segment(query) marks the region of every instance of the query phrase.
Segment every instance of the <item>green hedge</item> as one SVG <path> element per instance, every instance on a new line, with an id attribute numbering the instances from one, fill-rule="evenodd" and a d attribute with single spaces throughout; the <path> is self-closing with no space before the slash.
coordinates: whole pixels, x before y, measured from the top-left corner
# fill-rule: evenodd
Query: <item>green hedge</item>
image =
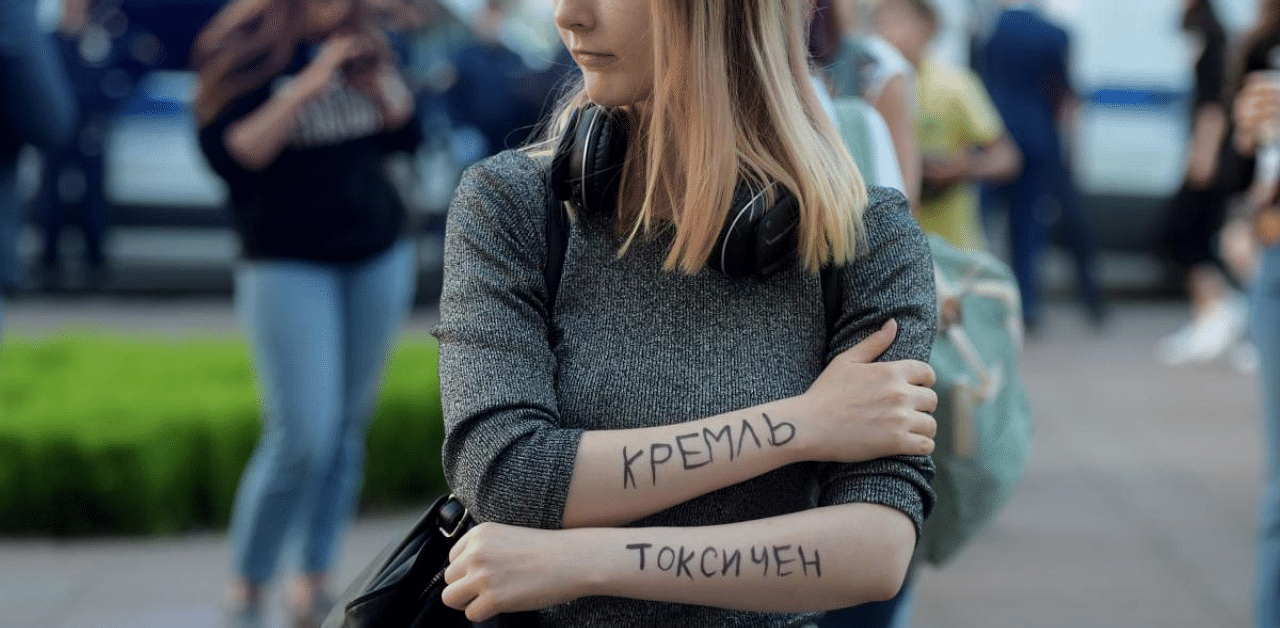
<path id="1" fill-rule="evenodd" d="M 94 334 L 75 334 L 51 339 L 6 341 L 0 348 L 0 533 L 69 535 L 167 533 L 226 525 L 237 480 L 259 436 L 260 420 L 252 369 L 241 339 L 174 339 Z M 407 338 L 394 353 L 369 438 L 364 506 L 417 503 L 443 487 L 440 465 L 441 418 L 434 342 L 428 338 Z"/>

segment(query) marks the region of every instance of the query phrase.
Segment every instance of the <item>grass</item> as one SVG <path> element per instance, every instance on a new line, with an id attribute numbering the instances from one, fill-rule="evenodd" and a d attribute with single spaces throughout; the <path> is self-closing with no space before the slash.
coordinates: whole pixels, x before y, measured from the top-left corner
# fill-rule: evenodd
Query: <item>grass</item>
<path id="1" fill-rule="evenodd" d="M 252 368 L 244 342 L 234 338 L 164 339 L 136 336 L 73 333 L 48 340 L 7 340 L 0 352 L 0 533 L 70 535 L 97 534 L 156 534 L 225 525 L 238 477 L 258 438 L 260 421 Z M 439 457 L 441 426 L 434 341 L 420 338 L 404 340 L 393 355 L 368 441 L 364 505 L 389 505 L 419 499 L 443 489 Z"/>

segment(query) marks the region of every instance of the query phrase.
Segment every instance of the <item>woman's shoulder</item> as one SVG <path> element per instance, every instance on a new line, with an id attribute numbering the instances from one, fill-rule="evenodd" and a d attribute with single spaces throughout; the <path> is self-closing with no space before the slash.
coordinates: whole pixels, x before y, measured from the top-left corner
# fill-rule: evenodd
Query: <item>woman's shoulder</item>
<path id="1" fill-rule="evenodd" d="M 928 250 L 927 240 L 917 221 L 911 216 L 908 201 L 902 192 L 894 188 L 878 186 L 868 186 L 867 205 L 863 213 L 863 220 L 866 230 L 868 245 L 873 250 L 889 242 L 894 242 L 913 250 Z"/>
<path id="2" fill-rule="evenodd" d="M 867 188 L 867 204 L 864 214 L 864 220 L 876 219 L 877 221 L 911 219 L 909 205 L 905 196 L 900 190 L 890 187 L 870 185 Z M 869 229 L 873 226 L 868 224 Z"/>
<path id="3" fill-rule="evenodd" d="M 484 221 L 499 224 L 518 231 L 541 227 L 545 220 L 546 194 L 545 160 L 526 151 L 517 149 L 504 151 L 473 164 L 464 171 L 454 196 L 450 211 L 452 217 L 472 216 Z"/>
<path id="4" fill-rule="evenodd" d="M 481 160 L 466 168 L 462 176 L 462 185 L 471 184 L 479 184 L 494 191 L 509 190 L 520 192 L 530 192 L 535 188 L 539 191 L 545 190 L 545 160 L 522 149 L 513 149 L 504 151 Z"/>

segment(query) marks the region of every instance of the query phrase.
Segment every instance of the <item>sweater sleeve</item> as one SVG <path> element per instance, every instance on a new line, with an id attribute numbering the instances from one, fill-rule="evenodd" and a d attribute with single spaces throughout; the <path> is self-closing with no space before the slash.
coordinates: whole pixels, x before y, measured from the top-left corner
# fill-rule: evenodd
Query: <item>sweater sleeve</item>
<path id="1" fill-rule="evenodd" d="M 547 294 L 543 273 L 546 254 L 544 226 L 544 186 L 540 168 L 524 154 L 509 151 L 475 165 L 464 174 L 450 208 L 446 230 L 440 322 L 435 332 L 440 344 L 439 370 L 444 421 L 443 463 L 449 486 L 479 520 L 540 528 L 559 528 L 582 430 L 562 428 L 555 393 L 555 358 L 549 345 Z"/>
<path id="2" fill-rule="evenodd" d="M 233 99 L 208 123 L 199 129 L 199 145 L 210 167 L 232 186 L 255 178 L 255 174 L 236 161 L 229 151 L 225 141 L 225 134 L 232 125 L 251 114 L 268 100 L 271 94 L 270 86 L 262 86 Z"/>
<path id="3" fill-rule="evenodd" d="M 843 311 L 837 322 L 828 360 L 866 338 L 889 319 L 896 319 L 899 326 L 898 338 L 880 359 L 886 361 L 909 359 L 928 361 L 936 327 L 936 301 L 932 258 L 925 235 L 909 214 L 905 197 L 897 191 L 884 188 L 871 188 L 868 207 L 864 218 L 867 228 L 867 244 L 862 255 L 843 269 Z M 914 522 L 918 534 L 936 496 L 930 484 L 934 470 L 932 459 L 921 456 L 900 456 L 853 464 L 829 464 L 821 481 L 820 505 L 858 502 L 876 503 L 901 510 Z"/>

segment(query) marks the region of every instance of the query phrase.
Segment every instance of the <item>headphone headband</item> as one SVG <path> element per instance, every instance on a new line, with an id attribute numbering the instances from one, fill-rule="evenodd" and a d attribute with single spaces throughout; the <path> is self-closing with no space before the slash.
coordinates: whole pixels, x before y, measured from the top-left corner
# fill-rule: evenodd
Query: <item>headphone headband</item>
<path id="1" fill-rule="evenodd" d="M 552 160 L 549 188 L 552 203 L 571 202 L 580 212 L 610 214 L 615 212 L 625 160 L 629 128 L 625 116 L 609 108 L 589 104 L 572 113 Z M 763 279 L 793 263 L 797 246 L 797 229 L 799 222 L 799 204 L 793 194 L 775 182 L 760 190 L 740 181 L 734 195 L 726 225 L 721 232 L 707 264 L 730 277 Z M 763 204 L 771 191 L 774 198 L 773 204 L 766 208 Z"/>

